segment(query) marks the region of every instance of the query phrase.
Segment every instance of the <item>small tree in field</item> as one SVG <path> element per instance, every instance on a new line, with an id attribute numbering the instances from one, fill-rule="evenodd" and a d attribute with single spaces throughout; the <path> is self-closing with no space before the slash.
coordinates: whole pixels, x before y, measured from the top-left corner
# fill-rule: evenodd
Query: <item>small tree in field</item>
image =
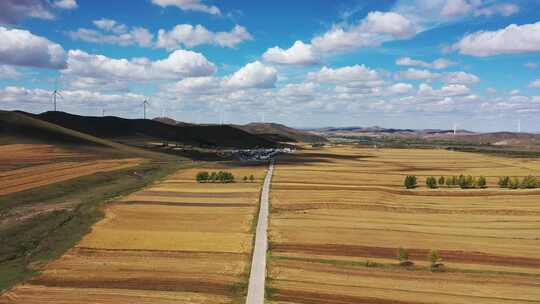
<path id="1" fill-rule="evenodd" d="M 499 178 L 498 184 L 500 188 L 508 188 L 510 180 L 511 179 L 507 176 L 504 176 Z"/>
<path id="2" fill-rule="evenodd" d="M 439 251 L 437 250 L 431 250 L 428 256 L 428 260 L 429 260 L 432 271 L 439 270 L 441 270 L 444 265 L 442 263 L 442 258 Z"/>
<path id="3" fill-rule="evenodd" d="M 479 188 L 486 188 L 487 182 L 485 177 L 483 176 L 479 176 L 476 182 L 476 183 Z"/>
<path id="4" fill-rule="evenodd" d="M 451 187 L 455 184 L 453 184 L 453 179 L 452 177 L 448 177 L 446 180 L 446 182 L 445 182 L 447 187 Z"/>
<path id="5" fill-rule="evenodd" d="M 218 181 L 217 180 L 217 176 L 216 172 L 212 172 L 209 177 L 208 180 L 213 183 L 214 182 Z"/>
<path id="6" fill-rule="evenodd" d="M 437 185 L 437 181 L 435 177 L 428 177 L 426 180 L 426 184 L 428 188 L 434 189 L 438 187 Z"/>
<path id="7" fill-rule="evenodd" d="M 243 181 L 245 184 L 248 180 L 248 177 L 246 176 L 243 177 Z"/>
<path id="8" fill-rule="evenodd" d="M 255 178 L 254 179 L 254 175 L 250 175 L 249 180 L 251 181 L 249 182 L 254 182 Z"/>
<path id="9" fill-rule="evenodd" d="M 439 177 L 438 182 L 439 186 L 444 186 L 445 184 L 445 178 L 446 177 L 443 176 Z"/>
<path id="10" fill-rule="evenodd" d="M 508 188 L 513 189 L 518 189 L 520 186 L 520 182 L 518 178 L 516 177 L 511 177 L 508 183 Z"/>
<path id="11" fill-rule="evenodd" d="M 520 187 L 524 189 L 530 189 L 537 188 L 539 187 L 539 183 L 538 178 L 533 176 L 529 175 L 522 180 Z"/>
<path id="12" fill-rule="evenodd" d="M 406 176 L 405 180 L 404 181 L 404 186 L 408 189 L 412 189 L 416 187 L 417 185 L 417 181 L 416 176 Z"/>
<path id="13" fill-rule="evenodd" d="M 207 182 L 210 176 L 208 172 L 204 171 L 205 172 L 198 172 L 196 176 L 196 181 L 200 183 Z"/>
<path id="14" fill-rule="evenodd" d="M 400 265 L 405 266 L 412 266 L 413 264 L 409 259 L 409 251 L 406 249 L 402 247 L 401 247 L 398 249 L 398 253 L 397 257 L 400 263 Z"/>

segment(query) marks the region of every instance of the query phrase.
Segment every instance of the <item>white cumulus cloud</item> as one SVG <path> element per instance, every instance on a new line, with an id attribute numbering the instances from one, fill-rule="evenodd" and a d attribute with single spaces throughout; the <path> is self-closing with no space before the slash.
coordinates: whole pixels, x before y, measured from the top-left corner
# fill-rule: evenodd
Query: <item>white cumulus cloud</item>
<path id="1" fill-rule="evenodd" d="M 215 65 L 207 60 L 203 55 L 195 52 L 183 50 L 178 50 L 172 53 L 166 58 L 162 60 L 152 61 L 146 58 L 123 59 L 114 59 L 101 55 L 89 54 L 80 50 L 71 50 L 68 54 L 68 67 L 63 73 L 69 76 L 84 77 L 103 79 L 110 79 L 124 81 L 176 80 L 188 77 L 194 77 L 207 76 L 215 73 L 216 69 Z"/>
<path id="2" fill-rule="evenodd" d="M 401 57 L 403 58 L 399 58 L 396 62 L 397 65 L 406 66 L 416 66 L 425 68 L 436 69 L 444 69 L 456 64 L 456 63 L 450 60 L 442 58 L 437 59 L 431 62 L 428 62 L 420 60 L 416 60 L 409 57 Z"/>
<path id="3" fill-rule="evenodd" d="M 76 0 L 56 0 L 53 2 L 53 6 L 57 8 L 68 10 L 72 10 L 78 8 L 78 4 L 77 4 Z"/>
<path id="4" fill-rule="evenodd" d="M 232 48 L 244 41 L 253 39 L 250 33 L 243 27 L 237 24 L 230 32 L 213 32 L 200 25 L 194 26 L 190 24 L 179 24 L 169 31 L 162 29 L 158 30 L 158 39 L 155 47 L 161 48 L 174 49 L 184 47 L 191 48 L 203 44 L 211 44 Z"/>
<path id="5" fill-rule="evenodd" d="M 152 3 L 161 7 L 175 6 L 182 10 L 193 11 L 197 11 L 207 13 L 214 15 L 218 15 L 221 13 L 218 7 L 214 6 L 205 5 L 202 0 L 152 0 Z"/>
<path id="6" fill-rule="evenodd" d="M 225 80 L 225 85 L 232 88 L 273 88 L 277 79 L 277 72 L 274 68 L 266 66 L 258 61 L 254 61 L 256 62 L 249 63 L 230 76 Z"/>
<path id="7" fill-rule="evenodd" d="M 513 24 L 496 31 L 480 31 L 465 36 L 460 41 L 453 45 L 453 49 L 457 50 L 462 54 L 483 57 L 501 54 L 511 54 L 537 52 L 540 51 L 540 22 L 535 23 L 520 25 Z"/>
<path id="8" fill-rule="evenodd" d="M 305 44 L 300 41 L 296 41 L 291 48 L 285 50 L 278 47 L 269 48 L 263 55 L 263 59 L 267 62 L 278 64 L 289 65 L 307 65 L 317 63 L 319 62 L 319 58 L 315 53 L 312 46 L 309 44 Z"/>
<path id="9" fill-rule="evenodd" d="M 138 45 L 141 47 L 152 47 L 154 35 L 148 31 L 150 30 L 140 27 L 127 28 L 129 27 L 114 20 L 107 19 L 93 20 L 94 25 L 100 30 L 81 28 L 75 31 L 68 31 L 67 35 L 73 39 L 92 43 L 107 44 L 114 44 L 123 46 Z"/>
<path id="10" fill-rule="evenodd" d="M 58 69 L 63 69 L 66 65 L 66 54 L 63 48 L 58 44 L 54 43 L 43 37 L 37 36 L 26 30 L 12 29 L 0 27 L 0 63 L 10 65 L 34 67 Z"/>

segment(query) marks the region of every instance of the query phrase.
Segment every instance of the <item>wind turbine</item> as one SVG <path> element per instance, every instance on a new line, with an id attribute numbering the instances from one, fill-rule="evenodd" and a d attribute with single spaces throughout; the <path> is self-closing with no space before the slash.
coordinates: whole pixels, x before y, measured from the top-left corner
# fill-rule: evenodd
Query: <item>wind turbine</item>
<path id="1" fill-rule="evenodd" d="M 458 124 L 456 123 L 454 123 L 453 128 L 453 134 L 456 135 L 457 133 L 457 128 Z"/>
<path id="2" fill-rule="evenodd" d="M 53 100 L 54 108 L 55 113 L 57 110 L 57 101 L 58 97 L 62 98 L 64 97 L 60 94 L 60 90 L 57 88 L 58 84 L 57 86 L 58 79 L 55 80 L 55 85 L 54 90 L 51 96 Z"/>
<path id="3" fill-rule="evenodd" d="M 143 119 L 146 119 L 146 106 L 150 104 L 149 103 L 148 99 L 145 99 L 143 102 Z"/>

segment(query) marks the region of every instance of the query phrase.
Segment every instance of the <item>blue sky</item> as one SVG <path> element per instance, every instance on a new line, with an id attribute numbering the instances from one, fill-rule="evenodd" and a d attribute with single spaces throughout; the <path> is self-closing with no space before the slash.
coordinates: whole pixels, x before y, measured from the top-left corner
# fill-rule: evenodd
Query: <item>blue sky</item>
<path id="1" fill-rule="evenodd" d="M 51 95 L 56 83 L 63 96 L 58 105 L 59 110 L 86 115 L 112 115 L 133 118 L 142 116 L 142 100 L 150 98 L 149 116 L 167 116 L 187 122 L 210 123 L 220 122 L 243 123 L 262 120 L 279 122 L 298 127 L 369 125 L 409 128 L 450 128 L 455 124 L 462 128 L 484 131 L 515 130 L 519 120 L 524 131 L 540 132 L 540 16 L 540 2 L 531 0 L 476 0 L 284 1 L 138 0 L 130 1 L 71 0 L 3 0 L 0 7 L 0 109 L 40 112 L 52 109 Z"/>

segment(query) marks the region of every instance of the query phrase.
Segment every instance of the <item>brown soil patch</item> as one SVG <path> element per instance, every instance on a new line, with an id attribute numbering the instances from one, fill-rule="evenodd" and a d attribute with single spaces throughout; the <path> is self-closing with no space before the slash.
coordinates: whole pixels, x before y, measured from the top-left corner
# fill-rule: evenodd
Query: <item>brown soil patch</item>
<path id="1" fill-rule="evenodd" d="M 176 206 L 180 207 L 184 206 L 195 207 L 253 207 L 253 204 L 243 203 L 206 203 L 200 202 L 202 203 L 179 202 L 173 202 L 151 201 L 123 201 L 119 204 L 136 205 L 155 205 L 172 206 Z"/>
<path id="2" fill-rule="evenodd" d="M 244 192 L 208 192 L 204 193 L 190 192 L 185 192 L 163 191 L 143 191 L 136 194 L 139 196 L 151 196 L 174 197 L 197 198 L 213 197 L 221 198 L 240 198 L 253 197 L 254 193 Z"/>
<path id="3" fill-rule="evenodd" d="M 294 290 L 278 289 L 276 293 L 272 298 L 273 300 L 297 303 L 306 304 L 402 304 L 423 303 L 421 302 L 409 302 L 369 297 L 361 297 L 336 294 L 328 294 Z"/>

